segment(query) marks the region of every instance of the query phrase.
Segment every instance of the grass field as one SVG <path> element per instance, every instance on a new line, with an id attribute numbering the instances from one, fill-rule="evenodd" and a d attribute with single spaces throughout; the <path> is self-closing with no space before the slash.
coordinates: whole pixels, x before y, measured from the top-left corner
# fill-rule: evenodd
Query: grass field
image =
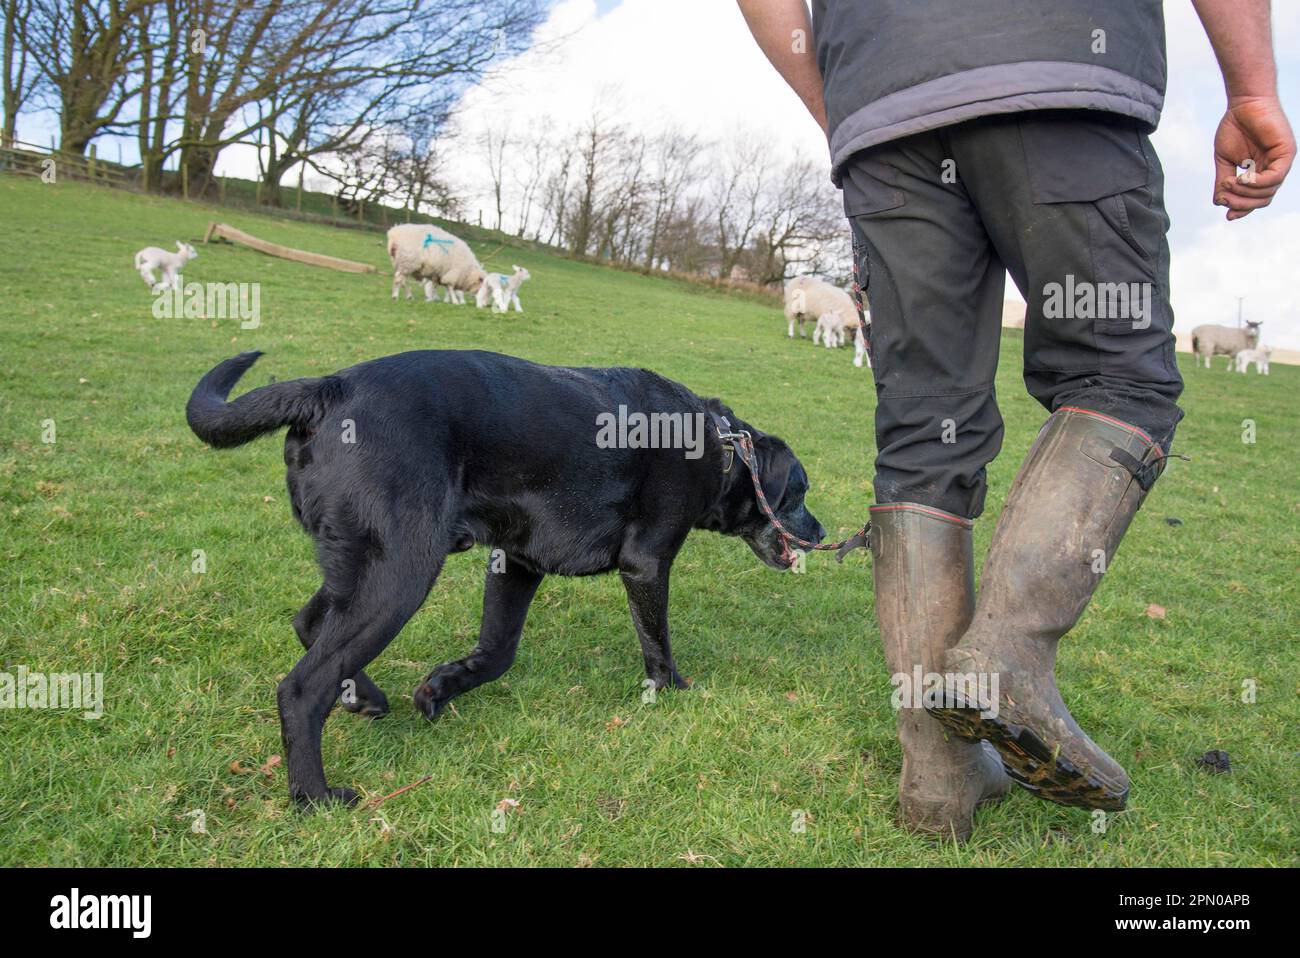
<path id="1" fill-rule="evenodd" d="M 802 577 L 763 569 L 740 541 L 696 532 L 677 561 L 671 602 L 676 660 L 697 687 L 641 704 L 642 660 L 617 577 L 545 581 L 535 601 L 515 668 L 502 680 L 465 696 L 435 725 L 416 715 L 408 695 L 433 664 L 464 655 L 477 629 L 485 551 L 453 556 L 423 609 L 368 671 L 393 701 L 393 714 L 374 722 L 336 711 L 325 728 L 324 761 L 332 782 L 376 798 L 429 775 L 433 779 L 371 811 L 336 809 L 304 818 L 288 807 L 273 687 L 300 655 L 289 621 L 319 583 L 309 543 L 290 516 L 278 438 L 223 453 L 204 448 L 185 426 L 183 406 L 197 378 L 218 360 L 250 347 L 267 351 L 244 385 L 320 373 L 407 348 L 484 347 L 556 364 L 642 364 L 728 402 L 748 420 L 791 441 L 814 481 L 809 505 L 836 538 L 857 528 L 870 502 L 872 382 L 848 357 L 787 340 L 778 309 L 718 292 L 507 248 L 490 256 L 488 267 L 528 266 L 524 315 L 496 316 L 469 307 L 389 301 L 387 277 L 335 274 L 229 246 L 201 247 L 187 280 L 261 283 L 261 327 L 245 331 L 235 320 L 157 319 L 130 257 L 140 246 L 198 239 L 213 218 L 279 242 L 384 265 L 381 237 L 85 187 L 0 177 L 0 509 L 0 671 L 103 672 L 106 707 L 98 721 L 57 710 L 0 710 L 0 864 L 139 865 L 1288 865 L 1300 864 L 1300 657 L 1296 650 L 1300 541 L 1298 369 L 1275 366 L 1269 378 L 1185 367 L 1187 416 L 1175 448 L 1195 461 L 1175 463 L 1153 492 L 1083 623 L 1062 645 L 1060 681 L 1077 718 L 1133 775 L 1129 809 L 1097 832 L 1089 814 L 1041 803 L 1023 792 L 979 815 L 975 840 L 962 848 L 912 837 L 893 826 L 900 759 L 873 612 L 868 556 L 812 557 Z M 1011 477 L 1044 415 L 1019 384 L 1020 340 L 1008 334 L 998 381 L 1008 433 L 975 545 L 981 557 Z M 1232 774 L 1210 775 L 1194 759 L 1216 747 L 1231 753 Z M 194 549 L 206 553 L 206 573 L 192 572 Z M 1255 422 L 1255 443 L 1243 443 L 1243 419 Z"/>

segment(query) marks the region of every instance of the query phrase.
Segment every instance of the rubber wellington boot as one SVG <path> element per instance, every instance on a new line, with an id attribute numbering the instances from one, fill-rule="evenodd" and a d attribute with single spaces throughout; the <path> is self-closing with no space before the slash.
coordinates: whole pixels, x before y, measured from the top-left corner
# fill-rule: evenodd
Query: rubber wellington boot
<path id="1" fill-rule="evenodd" d="M 954 733 L 970 741 L 986 740 L 996 748 L 1014 779 L 1043 798 L 1060 804 L 1119 811 L 1125 804 L 1130 782 L 1124 770 L 1083 732 L 1067 710 L 1053 680 L 1058 641 L 1079 619 L 1147 492 L 1164 467 L 1163 451 L 1140 429 L 1095 411 L 1063 406 L 1045 422 L 1014 483 L 995 531 L 986 563 L 972 625 L 944 658 L 943 671 L 997 681 L 996 710 L 957 695 L 926 708 Z"/>
<path id="2" fill-rule="evenodd" d="M 956 642 L 971 621 L 974 599 L 971 521 L 924 505 L 891 502 L 871 508 L 871 541 L 877 615 L 888 668 L 906 694 L 897 713 L 897 733 L 904 753 L 899 793 L 900 823 L 912 830 L 966 840 L 970 835 L 974 810 L 980 803 L 1005 797 L 1011 784 L 994 749 L 957 739 L 926 713 L 912 693 L 922 694 L 916 683 L 940 671 L 942 653 Z"/>

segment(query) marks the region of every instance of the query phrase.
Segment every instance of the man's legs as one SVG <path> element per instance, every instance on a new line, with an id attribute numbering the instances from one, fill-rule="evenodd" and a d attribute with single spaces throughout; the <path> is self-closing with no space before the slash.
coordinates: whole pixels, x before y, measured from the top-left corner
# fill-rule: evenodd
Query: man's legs
<path id="1" fill-rule="evenodd" d="M 867 151 L 852 159 L 844 171 L 845 205 L 853 228 L 855 265 L 872 308 L 871 355 L 877 393 L 876 427 L 878 451 L 871 536 L 877 613 L 888 670 L 905 681 L 896 725 L 904 756 L 899 795 L 901 821 L 913 830 L 966 839 L 977 803 L 1003 796 L 1010 784 L 991 749 L 956 740 L 918 706 L 916 679 L 940 669 L 942 655 L 969 626 L 974 603 L 971 520 L 982 510 L 986 464 L 997 454 L 1003 430 L 993 391 L 999 342 L 1004 271 L 961 184 L 943 178 L 943 151 L 937 135 L 922 135 Z"/>
<path id="2" fill-rule="evenodd" d="M 963 738 L 991 741 L 1017 779 L 1045 798 L 1065 804 L 1107 809 L 1123 809 L 1129 786 L 1126 772 L 1082 731 L 1066 709 L 1053 680 L 1057 641 L 1078 621 L 1143 499 L 1159 474 L 1181 412 L 1175 402 L 1183 386 L 1174 361 L 1161 171 L 1148 140 L 1130 124 L 1076 113 L 989 119 L 956 127 L 947 137 L 957 168 L 996 249 L 1028 300 L 1025 336 L 1025 379 L 1030 392 L 1051 412 L 1009 492 L 986 562 L 973 624 L 943 660 L 946 671 L 998 676 L 1000 696 L 996 715 L 974 702 L 930 711 Z"/>

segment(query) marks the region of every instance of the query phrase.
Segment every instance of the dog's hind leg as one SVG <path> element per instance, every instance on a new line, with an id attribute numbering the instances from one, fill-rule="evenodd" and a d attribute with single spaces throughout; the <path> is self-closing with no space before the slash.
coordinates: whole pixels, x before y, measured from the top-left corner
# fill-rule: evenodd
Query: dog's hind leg
<path id="1" fill-rule="evenodd" d="M 326 583 L 348 598 L 330 604 L 306 654 L 279 685 L 277 691 L 290 794 L 295 802 L 304 808 L 331 801 L 355 804 L 358 796 L 349 788 L 328 788 L 323 768 L 321 741 L 323 727 L 344 680 L 357 674 L 384 649 L 419 608 L 440 571 L 446 554 L 446 542 L 421 523 L 411 523 L 394 543 L 397 533 L 378 537 L 384 548 L 371 549 L 357 562 L 355 574 L 348 583 Z"/>
<path id="2" fill-rule="evenodd" d="M 386 696 L 362 670 L 349 679 L 345 679 L 341 689 L 340 700 L 345 710 L 373 718 L 383 717 L 390 711 Z M 318 634 L 330 604 L 328 589 L 321 587 L 293 619 L 293 627 L 305 649 L 310 649 Z"/>
<path id="3" fill-rule="evenodd" d="M 684 689 L 691 686 L 678 672 L 672 656 L 668 626 L 669 562 L 660 560 L 648 560 L 626 568 L 620 568 L 620 573 L 627 595 L 632 618 L 642 647 L 647 676 L 654 684 L 655 689 L 662 689 L 670 685 Z"/>
<path id="4" fill-rule="evenodd" d="M 417 709 L 431 721 L 437 718 L 454 697 L 500 677 L 513 663 L 529 606 L 543 576 L 506 559 L 504 569 L 495 572 L 490 562 L 486 576 L 481 625 L 476 647 L 464 658 L 436 666 L 414 692 L 413 699 Z"/>

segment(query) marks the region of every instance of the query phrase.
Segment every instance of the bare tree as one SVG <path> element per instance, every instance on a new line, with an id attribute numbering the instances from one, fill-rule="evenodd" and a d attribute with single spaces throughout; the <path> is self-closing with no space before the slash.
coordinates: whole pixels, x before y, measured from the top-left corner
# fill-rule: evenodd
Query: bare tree
<path id="1" fill-rule="evenodd" d="M 647 268 L 654 269 L 661 265 L 663 254 L 662 238 L 669 224 L 677 214 L 685 191 L 695 175 L 695 166 L 704 147 L 698 137 L 670 129 L 659 133 L 654 139 L 655 172 L 651 185 L 649 228 L 644 262 Z"/>
<path id="2" fill-rule="evenodd" d="M 514 175 L 514 183 L 518 190 L 517 235 L 527 238 L 534 207 L 542 189 L 555 151 L 550 136 L 551 121 L 547 116 L 532 122 L 524 135 L 519 153 L 518 171 Z"/>
<path id="3" fill-rule="evenodd" d="M 0 129 L 0 146 L 11 146 L 16 137 L 17 116 L 36 85 L 39 74 L 31 62 L 28 37 L 33 0 L 0 0 L 0 9 L 3 13 L 4 28 L 3 49 L 3 125 Z"/>
<path id="4" fill-rule="evenodd" d="M 137 25 L 140 12 L 161 0 L 32 0 L 25 38 L 32 57 L 54 98 L 60 116 L 60 145 L 63 150 L 82 154 L 96 134 L 123 129 L 122 111 L 138 92 L 138 79 L 130 73 L 137 56 Z"/>
<path id="5" fill-rule="evenodd" d="M 480 132 L 476 142 L 484 161 L 490 178 L 495 211 L 495 228 L 501 231 L 503 224 L 503 190 L 505 179 L 506 154 L 511 144 L 507 126 L 503 125 L 499 130 L 496 124 L 489 122 Z"/>
<path id="6" fill-rule="evenodd" d="M 759 223 L 760 210 L 767 179 L 770 174 L 770 151 L 758 136 L 745 132 L 733 137 L 724 149 L 712 187 L 719 275 L 725 279 L 739 263 Z"/>

